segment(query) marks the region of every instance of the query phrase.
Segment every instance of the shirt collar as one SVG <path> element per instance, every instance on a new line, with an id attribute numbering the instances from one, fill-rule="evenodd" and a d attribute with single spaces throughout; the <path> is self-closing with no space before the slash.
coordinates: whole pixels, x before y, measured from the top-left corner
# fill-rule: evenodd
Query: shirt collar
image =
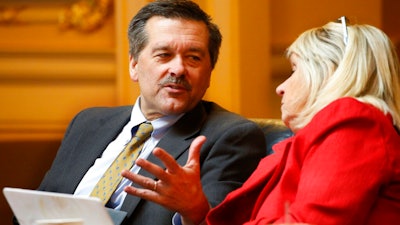
<path id="1" fill-rule="evenodd" d="M 153 130 L 152 137 L 159 138 L 165 134 L 168 129 L 169 128 L 185 114 L 183 112 L 182 114 L 176 115 L 170 115 L 161 117 L 152 121 L 150 121 L 153 127 Z M 146 122 L 146 119 L 142 112 L 140 108 L 140 95 L 136 100 L 132 110 L 130 121 L 129 121 L 131 129 L 136 126 L 144 122 Z"/>

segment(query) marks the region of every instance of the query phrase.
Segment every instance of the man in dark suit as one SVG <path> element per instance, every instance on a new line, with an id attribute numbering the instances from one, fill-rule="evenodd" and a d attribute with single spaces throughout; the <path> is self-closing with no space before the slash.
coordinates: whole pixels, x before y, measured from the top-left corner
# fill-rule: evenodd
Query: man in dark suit
<path id="1" fill-rule="evenodd" d="M 200 157 L 202 189 L 210 205 L 214 206 L 223 200 L 227 193 L 241 186 L 265 154 L 265 141 L 262 131 L 253 123 L 220 107 L 214 103 L 201 100 L 209 86 L 211 73 L 216 63 L 222 38 L 218 28 L 198 5 L 190 1 L 163 0 L 150 3 L 140 10 L 132 20 L 129 27 L 130 59 L 129 68 L 132 81 L 139 83 L 141 93 L 133 107 L 127 106 L 108 108 L 93 108 L 82 111 L 71 122 L 54 161 L 40 185 L 39 190 L 89 196 L 97 183 L 135 133 L 139 124 L 144 122 L 151 123 L 153 130 L 143 147 L 139 156 L 161 167 L 163 163 L 151 153 L 155 147 L 160 147 L 169 152 L 180 165 L 184 165 L 188 159 L 188 151 L 191 143 L 197 136 L 204 135 L 207 139 L 201 149 Z M 154 224 L 158 225 L 170 224 L 175 210 L 128 194 L 124 190 L 125 186 L 136 185 L 128 179 L 123 179 L 106 203 L 106 207 L 127 212 L 124 224 Z M 130 171 L 154 179 L 151 184 L 159 179 L 137 165 L 133 165 Z M 182 190 L 181 201 L 188 202 L 197 196 L 192 190 Z"/>

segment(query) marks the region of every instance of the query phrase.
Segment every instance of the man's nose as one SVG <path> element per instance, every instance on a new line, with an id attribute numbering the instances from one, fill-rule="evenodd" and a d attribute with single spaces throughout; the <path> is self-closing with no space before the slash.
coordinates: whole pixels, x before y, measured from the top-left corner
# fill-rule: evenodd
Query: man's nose
<path id="1" fill-rule="evenodd" d="M 179 55 L 172 60 L 170 62 L 170 74 L 174 76 L 178 76 L 178 77 L 186 74 L 186 70 L 185 66 L 184 61 Z"/>

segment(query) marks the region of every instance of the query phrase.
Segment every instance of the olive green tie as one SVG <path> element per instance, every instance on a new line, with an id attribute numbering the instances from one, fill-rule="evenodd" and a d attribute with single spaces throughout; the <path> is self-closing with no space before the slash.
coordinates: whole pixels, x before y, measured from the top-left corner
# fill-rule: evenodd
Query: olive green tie
<path id="1" fill-rule="evenodd" d="M 152 125 L 149 123 L 141 123 L 134 137 L 132 137 L 131 141 L 126 145 L 124 149 L 118 156 L 106 171 L 101 178 L 92 191 L 90 196 L 94 197 L 98 197 L 105 205 L 118 185 L 122 179 L 122 177 L 120 174 L 122 170 L 127 169 L 129 170 L 133 165 L 139 154 L 145 142 L 149 137 L 153 129 Z"/>

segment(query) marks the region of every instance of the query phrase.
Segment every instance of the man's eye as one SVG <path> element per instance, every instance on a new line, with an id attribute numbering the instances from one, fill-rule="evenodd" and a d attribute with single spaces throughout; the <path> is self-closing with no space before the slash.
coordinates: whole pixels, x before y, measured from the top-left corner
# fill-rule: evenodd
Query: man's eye
<path id="1" fill-rule="evenodd" d="M 161 53 L 157 55 L 157 57 L 164 58 L 169 57 L 170 54 L 166 53 Z"/>
<path id="2" fill-rule="evenodd" d="M 199 61 L 202 59 L 200 57 L 196 56 L 190 56 L 191 59 L 195 61 Z"/>

